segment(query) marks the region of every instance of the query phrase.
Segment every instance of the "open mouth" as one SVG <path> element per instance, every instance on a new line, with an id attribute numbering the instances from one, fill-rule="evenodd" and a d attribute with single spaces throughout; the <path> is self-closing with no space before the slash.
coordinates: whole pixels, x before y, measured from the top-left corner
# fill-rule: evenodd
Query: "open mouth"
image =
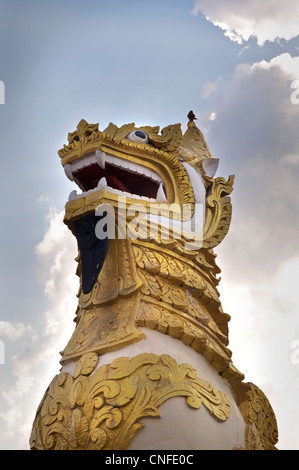
<path id="1" fill-rule="evenodd" d="M 65 165 L 64 169 L 67 177 L 78 185 L 82 192 L 79 195 L 76 190 L 72 191 L 69 197 L 69 201 L 82 197 L 92 192 L 104 189 L 113 193 L 130 197 L 157 202 L 167 202 L 167 198 L 164 184 L 162 178 L 154 171 L 144 166 L 106 153 L 98 149 L 95 153 L 83 157 L 71 163 Z"/>

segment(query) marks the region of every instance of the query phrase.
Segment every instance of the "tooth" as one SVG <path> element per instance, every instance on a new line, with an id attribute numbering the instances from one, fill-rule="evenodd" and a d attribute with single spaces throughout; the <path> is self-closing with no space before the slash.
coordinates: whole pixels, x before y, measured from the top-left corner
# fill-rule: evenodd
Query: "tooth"
<path id="1" fill-rule="evenodd" d="M 138 166 L 130 162 L 127 166 L 127 169 L 131 171 L 133 173 L 138 173 L 139 171 Z"/>
<path id="2" fill-rule="evenodd" d="M 67 177 L 72 181 L 74 181 L 73 175 L 72 173 L 71 164 L 67 164 L 64 166 L 64 170 Z"/>
<path id="3" fill-rule="evenodd" d="M 99 166 L 103 169 L 105 169 L 105 152 L 102 151 L 98 149 L 95 153 L 96 157 L 96 160 Z"/>
<path id="4" fill-rule="evenodd" d="M 160 182 L 159 188 L 157 192 L 156 199 L 157 202 L 167 202 L 167 199 L 163 188 L 163 184 L 161 183 Z"/>
<path id="5" fill-rule="evenodd" d="M 107 181 L 105 177 L 102 177 L 99 181 L 97 187 L 98 189 L 102 189 L 107 187 L 108 183 L 107 185 Z"/>
<path id="6" fill-rule="evenodd" d="M 77 195 L 77 191 L 75 190 L 73 190 L 70 194 L 68 200 L 69 201 L 76 199 Z"/>
<path id="7" fill-rule="evenodd" d="M 150 178 L 151 174 L 150 170 L 149 170 L 146 168 L 143 169 L 143 174 L 148 177 Z"/>
<path id="8" fill-rule="evenodd" d="M 75 162 L 72 164 L 73 172 L 79 171 L 78 170 L 83 167 L 83 165 L 82 161 L 77 161 L 79 162 Z"/>

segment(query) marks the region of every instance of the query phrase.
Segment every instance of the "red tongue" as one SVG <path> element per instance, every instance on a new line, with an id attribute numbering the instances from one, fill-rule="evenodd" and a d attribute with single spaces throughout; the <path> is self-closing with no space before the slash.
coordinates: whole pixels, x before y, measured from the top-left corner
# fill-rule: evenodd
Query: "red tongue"
<path id="1" fill-rule="evenodd" d="M 106 178 L 108 185 L 109 186 L 115 189 L 118 189 L 125 192 L 130 192 L 126 186 L 116 177 L 112 175 L 108 175 L 110 176 L 106 176 Z"/>

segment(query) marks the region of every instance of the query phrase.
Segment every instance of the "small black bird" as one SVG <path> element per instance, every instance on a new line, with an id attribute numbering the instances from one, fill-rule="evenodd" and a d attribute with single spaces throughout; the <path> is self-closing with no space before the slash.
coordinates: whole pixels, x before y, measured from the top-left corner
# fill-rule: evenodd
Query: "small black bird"
<path id="1" fill-rule="evenodd" d="M 187 116 L 190 121 L 193 121 L 197 119 L 195 115 L 191 109 Z"/>

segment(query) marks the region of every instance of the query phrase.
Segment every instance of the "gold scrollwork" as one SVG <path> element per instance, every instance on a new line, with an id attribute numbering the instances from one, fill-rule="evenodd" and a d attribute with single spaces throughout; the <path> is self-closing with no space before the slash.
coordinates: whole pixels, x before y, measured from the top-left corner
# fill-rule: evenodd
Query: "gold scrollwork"
<path id="1" fill-rule="evenodd" d="M 139 421 L 145 417 L 159 417 L 159 407 L 167 400 L 173 397 L 183 397 L 191 408 L 198 409 L 203 404 L 217 420 L 226 421 L 230 414 L 230 401 L 226 394 L 213 388 L 210 383 L 198 378 L 195 370 L 190 364 L 179 364 L 171 357 L 167 355 L 158 356 L 150 353 L 144 353 L 132 358 L 122 357 L 115 360 L 110 364 L 105 364 L 97 368 L 98 356 L 94 353 L 87 353 L 79 360 L 73 374 L 61 373 L 53 379 L 39 407 L 33 427 L 30 442 L 31 449 L 95 450 L 102 449 L 109 450 L 126 449 L 135 435 L 144 425 Z"/>
<path id="2" fill-rule="evenodd" d="M 121 357 L 109 365 L 98 366 L 98 354 L 103 354 L 141 340 L 146 336 L 138 327 L 150 328 L 180 340 L 202 355 L 229 383 L 246 425 L 246 449 L 274 449 L 277 441 L 277 426 L 274 413 L 266 397 L 256 386 L 243 382 L 245 376 L 234 367 L 228 347 L 228 315 L 223 312 L 217 288 L 220 270 L 216 264 L 213 249 L 222 241 L 229 229 L 232 210 L 230 195 L 235 177 L 215 178 L 207 174 L 204 163 L 213 157 L 202 133 L 191 119 L 183 136 L 179 123 L 163 128 L 146 126 L 141 128 L 149 135 L 149 144 L 133 142 L 126 138 L 135 127 L 134 122 L 118 127 L 111 123 L 102 133 L 96 124 L 89 124 L 84 120 L 80 121 L 76 130 L 68 135 L 68 144 L 58 151 L 63 166 L 99 149 L 108 154 L 143 165 L 158 173 L 164 181 L 168 202 L 195 205 L 195 194 L 184 163 L 193 166 L 203 179 L 206 190 L 206 209 L 202 245 L 199 250 L 189 250 L 182 239 L 158 237 L 149 241 L 114 240 L 110 241 L 107 257 L 92 291 L 85 295 L 80 288 L 75 332 L 62 353 L 61 365 L 78 360 L 74 374 L 61 373 L 52 381 L 37 412 L 31 438 L 31 448 L 43 449 L 125 449 L 142 425 L 140 421 L 145 416 L 159 416 L 159 406 L 171 397 L 182 396 L 192 408 L 199 408 L 203 403 L 214 416 L 221 420 L 227 419 L 230 410 L 228 396 L 212 388 L 210 384 L 198 378 L 193 368 L 186 364 L 177 364 L 175 360 L 166 355 L 142 354 L 131 359 Z M 116 204 L 113 193 L 95 191 L 67 202 L 65 222 L 71 230 L 75 219 L 96 209 L 101 200 Z M 79 257 L 78 276 L 81 270 Z"/>
<path id="3" fill-rule="evenodd" d="M 207 204 L 206 219 L 205 225 L 204 227 L 203 248 L 212 248 L 218 245 L 226 235 L 230 226 L 232 210 L 231 201 L 229 194 L 233 191 L 234 176 L 230 176 L 227 182 L 221 177 L 217 178 L 214 180 L 210 189 L 210 193 L 207 197 L 206 204 Z"/>
<path id="4" fill-rule="evenodd" d="M 278 442 L 278 431 L 276 418 L 273 410 L 267 398 L 261 390 L 254 384 L 250 384 L 250 389 L 247 393 L 247 399 L 239 407 L 240 410 L 246 424 L 245 436 L 246 446 L 246 450 L 276 450 L 275 444 Z"/>

